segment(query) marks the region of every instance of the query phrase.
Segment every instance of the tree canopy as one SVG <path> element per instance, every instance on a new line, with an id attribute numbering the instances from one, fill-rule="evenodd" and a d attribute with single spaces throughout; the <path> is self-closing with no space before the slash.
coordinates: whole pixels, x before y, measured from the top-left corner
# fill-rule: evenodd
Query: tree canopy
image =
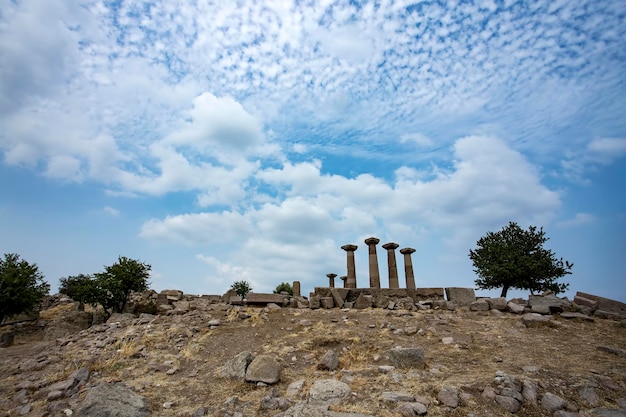
<path id="1" fill-rule="evenodd" d="M 285 292 L 292 296 L 293 294 L 293 290 L 292 285 L 286 282 L 282 282 L 277 286 L 273 292 L 273 293 L 278 294 L 282 293 L 280 292 Z"/>
<path id="2" fill-rule="evenodd" d="M 231 285 L 231 289 L 232 289 L 240 296 L 245 299 L 248 293 L 252 291 L 252 287 L 251 286 L 247 281 L 243 280 L 241 281 L 236 281 L 232 284 Z"/>
<path id="3" fill-rule="evenodd" d="M 470 250 L 469 255 L 478 276 L 475 282 L 479 289 L 487 289 L 502 288 L 501 296 L 506 297 L 507 291 L 512 288 L 528 290 L 532 293 L 550 290 L 557 294 L 566 290 L 569 284 L 557 282 L 557 279 L 571 273 L 572 263 L 558 259 L 552 251 L 543 247 L 548 240 L 542 228 L 538 229 L 534 226 L 530 226 L 528 230 L 524 230 L 516 222 L 510 222 L 498 232 L 489 232 L 478 240 L 476 249 Z"/>
<path id="4" fill-rule="evenodd" d="M 117 262 L 109 266 L 105 266 L 104 272 L 95 273 L 93 276 L 81 274 L 61 279 L 59 292 L 66 294 L 76 301 L 93 305 L 100 304 L 107 311 L 114 312 L 123 312 L 131 292 L 136 291 L 144 291 L 148 289 L 151 266 L 145 263 L 125 257 L 119 256 Z"/>
<path id="5" fill-rule="evenodd" d="M 10 254 L 4 254 L 4 259 L 0 259 L 0 323 L 6 318 L 31 310 L 39 306 L 42 300 L 49 292 L 50 287 L 48 283 L 44 281 L 44 276 L 40 273 L 36 264 L 31 264 L 21 258 L 16 254 L 12 253 Z"/>

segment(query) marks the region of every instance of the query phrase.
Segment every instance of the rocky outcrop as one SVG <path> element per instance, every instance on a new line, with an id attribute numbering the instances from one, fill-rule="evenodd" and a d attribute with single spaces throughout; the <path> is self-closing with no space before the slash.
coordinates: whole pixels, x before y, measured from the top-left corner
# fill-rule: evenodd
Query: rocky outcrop
<path id="1" fill-rule="evenodd" d="M 90 390 L 73 415 L 77 417 L 149 417 L 150 415 L 145 398 L 135 393 L 123 384 L 119 383 L 110 384 L 108 383 L 101 383 Z"/>

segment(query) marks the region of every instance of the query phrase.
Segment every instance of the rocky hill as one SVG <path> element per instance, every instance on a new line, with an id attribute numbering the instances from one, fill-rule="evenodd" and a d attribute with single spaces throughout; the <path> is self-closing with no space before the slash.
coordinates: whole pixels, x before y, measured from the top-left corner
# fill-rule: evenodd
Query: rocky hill
<path id="1" fill-rule="evenodd" d="M 67 299 L 42 312 L 39 321 L 17 327 L 11 346 L 0 349 L 0 415 L 55 416 L 287 416 L 467 416 L 626 416 L 626 323 L 618 318 L 607 319 L 578 313 L 537 315 L 524 305 L 513 314 L 506 302 L 489 304 L 486 308 L 456 307 L 447 303 L 403 305 L 391 303 L 385 308 L 343 309 L 286 308 L 273 304 L 263 307 L 235 306 L 211 300 L 196 299 L 162 315 L 115 314 L 104 323 L 94 324 L 94 312 L 76 311 L 76 304 Z"/>

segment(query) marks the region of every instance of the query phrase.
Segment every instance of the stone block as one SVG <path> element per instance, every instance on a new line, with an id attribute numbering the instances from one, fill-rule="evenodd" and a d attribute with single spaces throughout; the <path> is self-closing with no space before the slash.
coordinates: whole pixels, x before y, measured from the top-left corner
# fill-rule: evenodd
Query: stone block
<path id="1" fill-rule="evenodd" d="M 489 304 L 486 299 L 480 299 L 470 303 L 469 307 L 471 311 L 488 311 L 490 308 Z"/>
<path id="2" fill-rule="evenodd" d="M 359 309 L 364 309 L 372 307 L 372 297 L 371 295 L 367 295 L 362 293 L 357 299 L 354 304 L 354 308 Z"/>
<path id="3" fill-rule="evenodd" d="M 335 306 L 334 301 L 332 297 L 320 297 L 320 307 L 323 309 L 330 309 L 334 307 Z"/>
<path id="4" fill-rule="evenodd" d="M 285 298 L 285 296 L 280 294 L 258 293 L 249 293 L 246 297 L 247 304 L 257 304 L 266 305 L 270 303 L 274 303 L 278 305 L 282 305 Z"/>
<path id="5" fill-rule="evenodd" d="M 626 304 L 618 301 L 581 292 L 577 292 L 575 297 L 580 297 L 595 301 L 597 302 L 597 309 L 605 311 L 611 313 L 613 313 L 623 318 L 626 318 Z"/>
<path id="6" fill-rule="evenodd" d="M 598 308 L 598 302 L 595 300 L 590 299 L 577 295 L 574 298 L 574 303 L 579 306 L 584 306 L 588 307 L 592 309 L 592 311 Z"/>
<path id="7" fill-rule="evenodd" d="M 458 306 L 468 306 L 476 300 L 474 288 L 470 288 L 450 287 L 445 289 L 446 297 L 448 301 L 452 301 Z"/>
<path id="8" fill-rule="evenodd" d="M 507 303 L 506 298 L 502 297 L 497 297 L 499 298 L 488 298 L 486 299 L 489 304 L 490 309 L 498 310 L 501 311 L 505 311 L 507 307 Z"/>
<path id="9" fill-rule="evenodd" d="M 315 295 L 311 295 L 309 302 L 309 308 L 312 309 L 319 309 L 321 306 L 320 299 L 321 298 Z"/>
<path id="10" fill-rule="evenodd" d="M 407 348 L 398 347 L 388 350 L 388 356 L 394 367 L 401 369 L 412 368 L 425 369 L 425 361 L 423 349 L 417 348 Z"/>
<path id="11" fill-rule="evenodd" d="M 335 305 L 339 306 L 339 307 L 343 306 L 344 303 L 348 294 L 349 290 L 347 289 L 330 288 L 329 292 L 334 301 Z"/>
<path id="12" fill-rule="evenodd" d="M 168 299 L 173 301 L 182 300 L 183 296 L 183 292 L 179 290 L 164 290 L 159 293 L 159 296 L 163 297 L 164 295 Z"/>

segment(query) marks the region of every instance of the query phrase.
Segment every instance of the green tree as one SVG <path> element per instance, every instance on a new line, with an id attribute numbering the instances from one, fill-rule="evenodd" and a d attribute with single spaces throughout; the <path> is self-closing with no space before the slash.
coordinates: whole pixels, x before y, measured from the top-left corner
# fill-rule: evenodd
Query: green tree
<path id="1" fill-rule="evenodd" d="M 91 275 L 80 274 L 78 275 L 60 279 L 59 293 L 65 294 L 74 300 L 84 304 L 96 305 L 102 301 L 106 295 L 106 291 L 100 286 L 98 281 Z"/>
<path id="2" fill-rule="evenodd" d="M 120 313 L 124 310 L 131 292 L 136 291 L 145 291 L 148 289 L 151 266 L 145 263 L 132 259 L 126 257 L 120 256 L 115 264 L 106 267 L 104 272 L 94 274 L 95 278 L 95 290 L 99 298 L 98 302 L 107 310 Z"/>
<path id="3" fill-rule="evenodd" d="M 240 281 L 237 281 L 232 284 L 231 285 L 231 289 L 232 289 L 240 296 L 245 299 L 248 293 L 252 291 L 252 288 L 248 282 L 244 280 Z"/>
<path id="4" fill-rule="evenodd" d="M 289 283 L 285 282 L 281 282 L 272 293 L 279 294 L 282 292 L 286 292 L 290 295 L 293 295 L 293 290 L 292 286 Z"/>
<path id="5" fill-rule="evenodd" d="M 44 281 L 44 276 L 40 273 L 36 264 L 30 264 L 26 261 L 21 259 L 19 255 L 15 254 L 4 254 L 4 259 L 0 259 L 0 323 L 6 318 L 34 309 L 40 304 L 44 296 L 48 295 L 50 287 L 48 283 Z"/>
<path id="6" fill-rule="evenodd" d="M 557 283 L 557 279 L 571 273 L 572 263 L 556 258 L 555 254 L 550 250 L 543 248 L 543 244 L 549 240 L 545 235 L 543 228 L 538 229 L 534 226 L 530 226 L 528 230 L 524 230 L 514 222 L 510 222 L 498 232 L 489 232 L 477 241 L 477 249 L 469 251 L 469 256 L 472 261 L 478 277 L 475 282 L 480 289 L 492 289 L 502 287 L 501 297 L 506 297 L 507 291 L 512 288 L 528 290 L 532 293 L 550 290 L 557 294 L 566 290 L 569 284 Z"/>

